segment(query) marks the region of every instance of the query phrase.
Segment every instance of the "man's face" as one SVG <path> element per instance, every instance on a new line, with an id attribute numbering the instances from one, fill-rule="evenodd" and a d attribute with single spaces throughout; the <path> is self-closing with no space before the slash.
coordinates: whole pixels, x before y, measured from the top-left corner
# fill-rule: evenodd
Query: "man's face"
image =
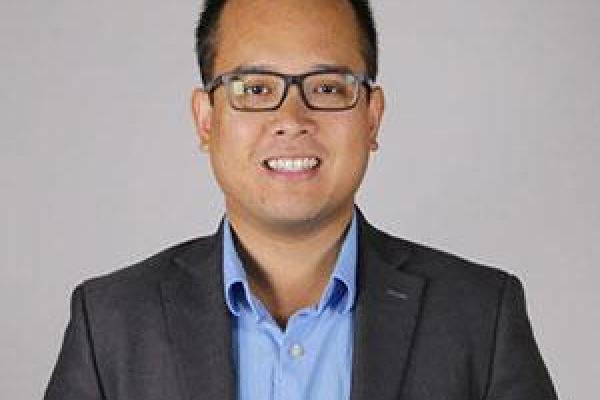
<path id="1" fill-rule="evenodd" d="M 246 112 L 233 110 L 228 103 L 225 87 L 221 86 L 214 91 L 214 107 L 210 106 L 208 96 L 199 90 L 194 93 L 193 108 L 200 138 L 208 147 L 214 174 L 224 193 L 228 213 L 236 218 L 268 225 L 275 229 L 301 228 L 333 218 L 347 217 L 351 213 L 355 193 L 361 183 L 376 136 L 383 107 L 383 98 L 380 90 L 373 91 L 368 102 L 366 87 L 361 86 L 359 99 L 355 109 L 327 112 L 307 109 L 300 95 L 298 86 L 291 86 L 286 99 L 278 110 L 263 112 Z M 301 74 L 327 66 L 343 66 L 357 73 L 365 73 L 366 66 L 360 52 L 360 35 L 350 3 L 340 0 L 232 0 L 226 5 L 220 20 L 214 69 L 214 77 L 241 67 L 259 67 L 286 74 Z M 265 160 L 317 158 L 320 164 L 315 168 L 299 172 L 277 171 L 265 166 Z"/>

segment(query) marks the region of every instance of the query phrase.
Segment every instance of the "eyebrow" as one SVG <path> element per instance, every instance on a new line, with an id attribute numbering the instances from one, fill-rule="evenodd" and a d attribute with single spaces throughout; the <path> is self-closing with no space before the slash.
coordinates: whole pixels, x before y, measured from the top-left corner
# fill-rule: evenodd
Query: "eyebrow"
<path id="1" fill-rule="evenodd" d="M 253 64 L 249 65 L 243 64 L 234 68 L 231 72 L 234 73 L 242 73 L 265 72 L 279 72 L 277 67 L 273 65 L 265 64 Z M 352 69 L 345 65 L 335 64 L 313 64 L 307 72 L 328 71 L 342 71 L 352 73 Z"/>

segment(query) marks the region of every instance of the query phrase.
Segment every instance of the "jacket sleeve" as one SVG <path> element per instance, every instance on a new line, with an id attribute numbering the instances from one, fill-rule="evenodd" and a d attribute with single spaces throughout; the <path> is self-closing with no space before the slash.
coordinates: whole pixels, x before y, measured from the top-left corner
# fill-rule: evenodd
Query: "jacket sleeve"
<path id="1" fill-rule="evenodd" d="M 93 347 L 93 343 L 90 334 L 88 317 L 86 310 L 84 290 L 80 285 L 74 291 L 71 300 L 71 314 L 57 362 L 45 393 L 44 400 L 105 400 L 99 379 Z"/>
<path id="2" fill-rule="evenodd" d="M 537 345 L 527 313 L 523 287 L 519 279 L 511 275 L 505 281 L 499 306 L 495 336 L 495 341 L 490 370 L 486 400 L 554 400 L 558 399 L 556 392 Z"/>

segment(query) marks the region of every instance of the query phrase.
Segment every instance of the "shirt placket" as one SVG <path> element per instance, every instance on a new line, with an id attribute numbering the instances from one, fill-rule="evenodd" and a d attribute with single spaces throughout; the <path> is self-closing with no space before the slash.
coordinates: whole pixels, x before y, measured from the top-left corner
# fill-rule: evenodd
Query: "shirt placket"
<path id="1" fill-rule="evenodd" d="M 308 333 L 312 322 L 305 309 L 301 310 L 290 318 L 285 331 L 283 331 L 276 325 L 271 326 L 270 332 L 275 335 L 277 346 L 277 363 L 273 386 L 274 400 L 303 400 L 306 382 L 309 375 L 308 360 L 310 350 L 308 347 Z"/>

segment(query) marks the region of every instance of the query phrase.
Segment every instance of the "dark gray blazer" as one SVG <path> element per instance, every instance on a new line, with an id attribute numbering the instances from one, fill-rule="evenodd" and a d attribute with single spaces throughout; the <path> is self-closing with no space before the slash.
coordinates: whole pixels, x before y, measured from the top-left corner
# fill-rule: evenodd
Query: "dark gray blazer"
<path id="1" fill-rule="evenodd" d="M 517 278 L 496 269 L 477 265 L 448 254 L 387 235 L 371 226 L 358 210 L 359 258 L 351 400 L 549 400 L 558 398 L 535 342 L 527 315 L 522 286 Z M 236 396 L 235 371 L 232 366 L 230 317 L 224 301 L 222 274 L 222 224 L 216 234 L 180 244 L 137 264 L 106 276 L 90 280 L 77 287 L 72 296 L 71 317 L 57 363 L 45 394 L 45 400 L 233 400 Z"/>

